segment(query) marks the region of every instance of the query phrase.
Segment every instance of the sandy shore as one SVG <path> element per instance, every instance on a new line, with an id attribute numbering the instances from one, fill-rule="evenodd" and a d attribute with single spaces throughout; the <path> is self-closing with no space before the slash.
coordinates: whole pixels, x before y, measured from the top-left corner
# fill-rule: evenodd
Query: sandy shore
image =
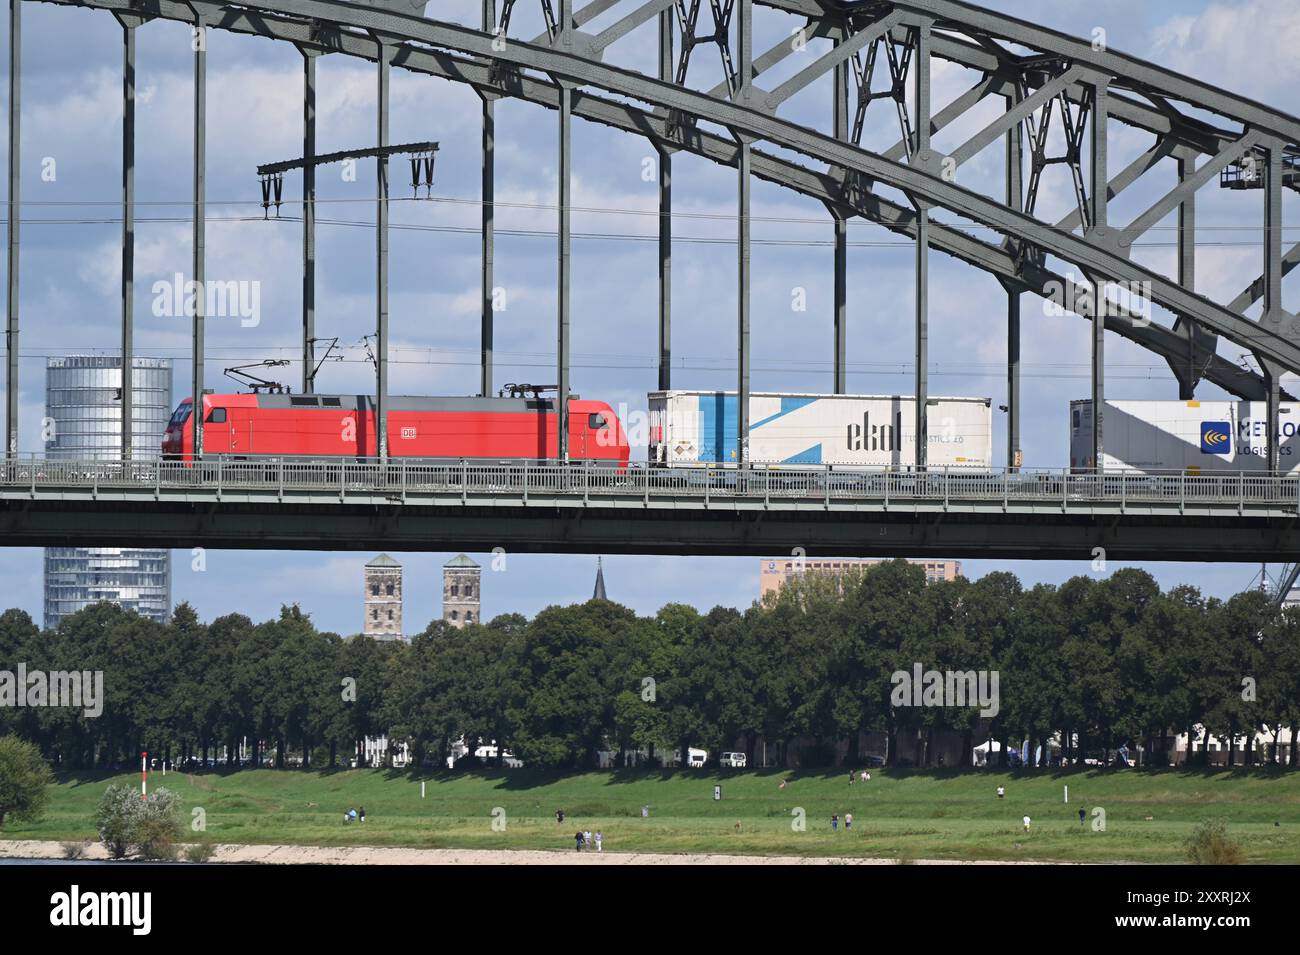
<path id="1" fill-rule="evenodd" d="M 546 864 L 591 865 L 893 865 L 897 860 L 835 857 L 743 856 L 734 855 L 592 852 L 525 850 L 429 849 L 378 847 L 317 847 L 311 846 L 218 844 L 211 861 L 225 863 L 354 865 L 426 865 L 430 864 L 489 865 Z M 64 859 L 62 843 L 48 841 L 0 840 L 0 858 Z M 107 855 L 102 846 L 95 843 L 87 849 L 84 859 L 106 859 Z M 936 860 L 914 860 L 914 864 L 940 865 L 963 864 L 1035 864 L 1031 863 L 964 863 Z"/>

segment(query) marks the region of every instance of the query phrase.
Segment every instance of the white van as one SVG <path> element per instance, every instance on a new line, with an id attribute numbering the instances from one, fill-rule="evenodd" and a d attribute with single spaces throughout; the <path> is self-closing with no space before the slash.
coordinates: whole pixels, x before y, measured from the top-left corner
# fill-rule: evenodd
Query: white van
<path id="1" fill-rule="evenodd" d="M 693 748 L 688 748 L 688 755 L 687 766 L 690 768 L 704 768 L 708 755 L 707 751 Z"/>
<path id="2" fill-rule="evenodd" d="M 743 752 L 722 752 L 720 759 L 720 766 L 724 768 L 746 768 L 747 762 L 747 755 Z"/>

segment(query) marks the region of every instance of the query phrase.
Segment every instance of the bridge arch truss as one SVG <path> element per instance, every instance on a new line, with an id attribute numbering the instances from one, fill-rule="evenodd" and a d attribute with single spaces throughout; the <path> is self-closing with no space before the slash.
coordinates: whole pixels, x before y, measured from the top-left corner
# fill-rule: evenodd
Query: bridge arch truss
<path id="1" fill-rule="evenodd" d="M 239 4 L 200 0 L 41 0 L 115 15 L 123 30 L 122 287 L 121 336 L 124 368 L 132 358 L 135 31 L 155 18 L 188 23 L 201 42 L 211 28 L 293 43 L 303 54 L 304 161 L 315 154 L 315 64 L 323 54 L 372 60 L 377 70 L 377 390 L 382 418 L 387 400 L 387 197 L 388 77 L 393 66 L 470 85 L 483 100 L 481 393 L 493 393 L 494 101 L 510 97 L 555 110 L 559 129 L 557 375 L 562 400 L 569 391 L 570 126 L 574 117 L 646 137 L 659 154 L 659 387 L 671 388 L 672 156 L 684 151 L 737 170 L 737 348 L 740 458 L 747 463 L 750 329 L 750 189 L 759 178 L 824 203 L 834 238 L 834 391 L 846 389 L 847 220 L 860 216 L 913 240 L 916 248 L 915 344 L 916 460 L 925 463 L 928 348 L 928 260 L 934 248 L 995 276 L 1007 292 L 1008 468 L 1018 467 L 1020 311 L 1023 294 L 1060 295 L 1092 326 L 1093 458 L 1104 447 L 1105 334 L 1108 329 L 1166 360 L 1185 398 L 1205 379 L 1238 396 L 1268 402 L 1270 469 L 1278 469 L 1277 423 L 1283 373 L 1300 373 L 1300 320 L 1282 305 L 1282 279 L 1300 260 L 1300 245 L 1283 248 L 1283 193 L 1300 187 L 1300 119 L 1104 46 L 955 0 L 706 0 L 636 0 L 539 0 L 546 29 L 531 39 L 510 34 L 515 9 L 534 0 L 483 0 L 479 23 L 462 24 L 425 17 L 420 0 L 268 0 Z M 1241 295 L 1224 304 L 1196 293 L 1196 193 L 1218 179 L 1221 186 L 1257 192 L 1263 206 L 1263 274 L 1243 276 Z M 21 13 L 25 0 L 10 0 L 10 55 L 6 449 L 17 456 L 21 146 Z M 204 280 L 206 43 L 195 42 L 194 57 L 194 281 Z M 304 175 L 302 356 L 306 392 L 314 363 L 314 178 Z M 1171 214 L 1179 221 L 1176 275 L 1163 274 L 1133 261 L 1133 244 Z M 1112 221 L 1110 203 L 1158 167 L 1175 169 L 1175 184 L 1130 223 Z M 1043 172 L 1054 163 L 1068 168 L 1078 207 L 1062 220 L 1048 221 L 1035 209 Z M 1006 151 L 1005 191 L 995 197 L 961 184 L 963 164 L 999 142 Z M 1122 314 L 1106 295 L 1113 282 L 1137 289 L 1175 319 L 1170 327 Z M 898 118 L 898 141 L 884 150 L 863 145 L 864 116 L 877 100 L 891 100 Z M 941 60 L 974 72 L 979 80 L 949 104 L 932 103 L 931 76 Z M 787 104 L 794 95 L 828 76 L 832 91 L 822 123 L 790 118 Z M 998 106 L 993 119 L 951 152 L 933 149 L 931 137 L 990 104 Z M 1123 169 L 1109 168 L 1110 143 L 1118 124 L 1152 136 L 1150 148 Z M 787 39 L 756 55 L 753 43 L 754 7 L 788 20 Z M 625 36 L 657 51 L 653 75 L 617 64 Z M 201 303 L 193 326 L 193 395 L 203 393 L 203 317 Z M 1217 354 L 1220 337 L 1254 355 L 1259 374 Z M 123 453 L 130 457 L 130 389 L 123 389 Z M 798 53 L 797 69 L 782 82 L 768 82 L 779 63 Z M 1064 130 L 1065 155 L 1047 154 L 1053 124 Z M 691 85 L 710 64 L 716 69 L 711 86 Z M 1083 283 L 1054 269 L 1058 263 L 1079 270 Z M 196 447 L 202 448 L 201 416 L 192 415 Z"/>

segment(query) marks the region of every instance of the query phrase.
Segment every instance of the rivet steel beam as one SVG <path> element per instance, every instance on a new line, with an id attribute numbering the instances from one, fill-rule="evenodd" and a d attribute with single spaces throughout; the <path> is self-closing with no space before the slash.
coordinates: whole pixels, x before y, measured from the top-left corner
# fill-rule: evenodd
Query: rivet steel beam
<path id="1" fill-rule="evenodd" d="M 495 95 L 479 91 L 482 102 L 481 135 L 481 239 L 480 396 L 491 397 L 493 392 L 494 274 L 495 133 Z M 495 0 L 482 0 L 482 28 L 485 33 L 495 34 L 497 30 Z"/>
<path id="2" fill-rule="evenodd" d="M 390 69 L 393 49 L 382 37 L 377 41 L 377 100 L 376 211 L 376 365 L 377 391 L 375 420 L 377 456 L 382 461 L 388 458 L 388 365 L 389 319 L 388 287 L 389 283 L 389 206 L 388 155 L 385 149 L 389 145 Z"/>
<path id="3" fill-rule="evenodd" d="M 1280 334 L 1284 324 L 1294 318 L 1283 308 L 1282 289 L 1283 266 L 1282 260 L 1284 144 L 1275 140 L 1268 143 L 1264 198 L 1264 298 L 1261 322 Z M 1279 381 L 1282 369 L 1272 362 L 1261 357 L 1260 363 L 1264 371 L 1267 387 L 1267 443 L 1268 467 L 1270 471 L 1278 471 L 1280 460 L 1280 420 Z"/>
<path id="4" fill-rule="evenodd" d="M 569 458 L 570 329 L 571 233 L 571 170 L 572 158 L 571 125 L 573 87 L 568 81 L 556 78 L 559 86 L 558 135 L 558 209 L 557 288 L 557 457 L 566 462 Z M 566 51 L 573 49 L 572 0 L 560 0 L 561 13 L 556 41 L 559 48 Z"/>
<path id="5" fill-rule="evenodd" d="M 133 439 L 134 354 L 133 343 L 133 309 L 135 226 L 135 105 L 136 23 L 123 21 L 123 103 L 121 176 L 122 198 L 121 265 L 120 285 L 121 303 L 121 323 L 120 334 L 122 358 L 120 443 L 122 459 L 127 460 L 134 458 Z"/>
<path id="6" fill-rule="evenodd" d="M 930 223 L 928 203 L 923 199 L 912 196 L 917 212 L 917 223 L 915 279 L 915 384 L 914 459 L 917 470 L 925 469 L 928 463 L 928 314 Z M 923 168 L 930 160 L 930 129 L 931 67 L 930 49 L 931 23 L 923 20 L 915 29 L 915 51 L 914 76 L 916 147 L 913 156 Z"/>
<path id="7" fill-rule="evenodd" d="M 206 22 L 203 12 L 196 10 L 192 42 L 194 56 L 193 67 L 193 208 L 192 279 L 195 291 L 195 304 L 192 322 L 192 397 L 191 426 L 193 453 L 195 457 L 203 456 L 203 404 L 205 348 L 206 281 L 205 277 L 206 247 Z"/>
<path id="8" fill-rule="evenodd" d="M 751 274 L 751 209 L 752 169 L 751 140 L 743 135 L 738 137 L 737 194 L 738 261 L 737 278 L 738 327 L 737 462 L 742 468 L 749 465 L 751 321 L 750 308 Z M 752 85 L 752 0 L 738 0 L 737 45 L 737 82 L 736 99 L 743 102 L 750 92 Z"/>
<path id="9" fill-rule="evenodd" d="M 315 163 L 316 141 L 316 61 L 319 54 L 314 50 L 305 47 L 301 51 L 303 59 L 303 222 L 302 333 L 302 394 L 313 394 L 315 384 L 315 295 L 316 289 L 315 208 L 316 194 Z"/>
<path id="10" fill-rule="evenodd" d="M 1108 79 L 1100 78 L 1093 85 L 1090 136 L 1090 177 L 1088 193 L 1089 236 L 1103 240 L 1108 233 L 1108 144 L 1109 100 Z M 1107 309 L 1106 286 L 1102 276 L 1092 276 L 1094 293 L 1091 343 L 1092 425 L 1091 438 L 1094 467 L 1103 468 L 1105 405 L 1105 320 Z"/>
<path id="11" fill-rule="evenodd" d="M 1021 466 L 1020 429 L 1020 374 L 1022 293 L 1020 287 L 1012 283 L 1003 281 L 1007 299 L 1007 469 L 1017 469 Z M 1017 123 L 1006 135 L 1006 200 L 1010 208 L 1019 211 L 1023 209 L 1024 199 L 1023 169 L 1024 153 L 1023 123 Z M 1014 97 L 1008 97 L 1008 110 L 1012 107 Z"/>
<path id="12" fill-rule="evenodd" d="M 846 394 L 847 306 L 847 217 L 832 205 L 834 244 L 833 277 L 833 393 Z M 834 137 L 843 142 L 848 136 L 848 66 L 843 62 L 837 62 L 834 68 L 832 91 L 832 106 Z M 842 43 L 842 31 L 832 40 L 835 45 Z M 842 188 L 847 189 L 849 184 L 845 182 Z"/>
<path id="13" fill-rule="evenodd" d="M 660 145 L 657 150 L 658 176 L 658 390 L 671 390 L 671 281 L 672 259 L 672 151 Z M 658 31 L 659 49 L 659 79 L 671 83 L 674 73 L 674 14 L 670 9 L 659 13 Z"/>
<path id="14" fill-rule="evenodd" d="M 20 224 L 21 208 L 21 0 L 10 0 L 8 164 L 8 230 L 6 348 L 7 373 L 6 378 L 6 456 L 15 457 L 18 452 L 19 378 L 19 331 Z"/>
<path id="15" fill-rule="evenodd" d="M 1196 385 L 1205 375 L 1205 369 L 1197 353 L 1214 352 L 1217 342 L 1214 336 L 1205 334 L 1198 324 L 1180 315 L 1174 325 L 1174 332 L 1183 336 L 1186 342 L 1185 354 L 1181 360 L 1169 359 L 1168 362 L 1178 384 L 1180 400 L 1189 401 L 1194 399 Z M 1196 192 L 1189 191 L 1178 209 L 1178 281 L 1181 286 L 1194 291 L 1196 286 Z M 1178 173 L 1180 182 L 1184 182 L 1195 173 L 1195 154 L 1189 149 L 1178 156 Z M 1236 310 L 1243 311 L 1250 303 L 1246 303 Z"/>

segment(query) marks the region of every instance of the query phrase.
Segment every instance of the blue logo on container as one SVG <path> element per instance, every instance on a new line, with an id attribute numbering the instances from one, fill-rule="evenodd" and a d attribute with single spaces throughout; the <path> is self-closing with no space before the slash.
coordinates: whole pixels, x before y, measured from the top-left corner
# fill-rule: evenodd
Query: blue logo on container
<path id="1" fill-rule="evenodd" d="M 1209 454 L 1220 454 L 1231 453 L 1232 447 L 1230 422 L 1214 422 L 1202 422 L 1200 431 L 1201 439 L 1201 452 Z"/>

